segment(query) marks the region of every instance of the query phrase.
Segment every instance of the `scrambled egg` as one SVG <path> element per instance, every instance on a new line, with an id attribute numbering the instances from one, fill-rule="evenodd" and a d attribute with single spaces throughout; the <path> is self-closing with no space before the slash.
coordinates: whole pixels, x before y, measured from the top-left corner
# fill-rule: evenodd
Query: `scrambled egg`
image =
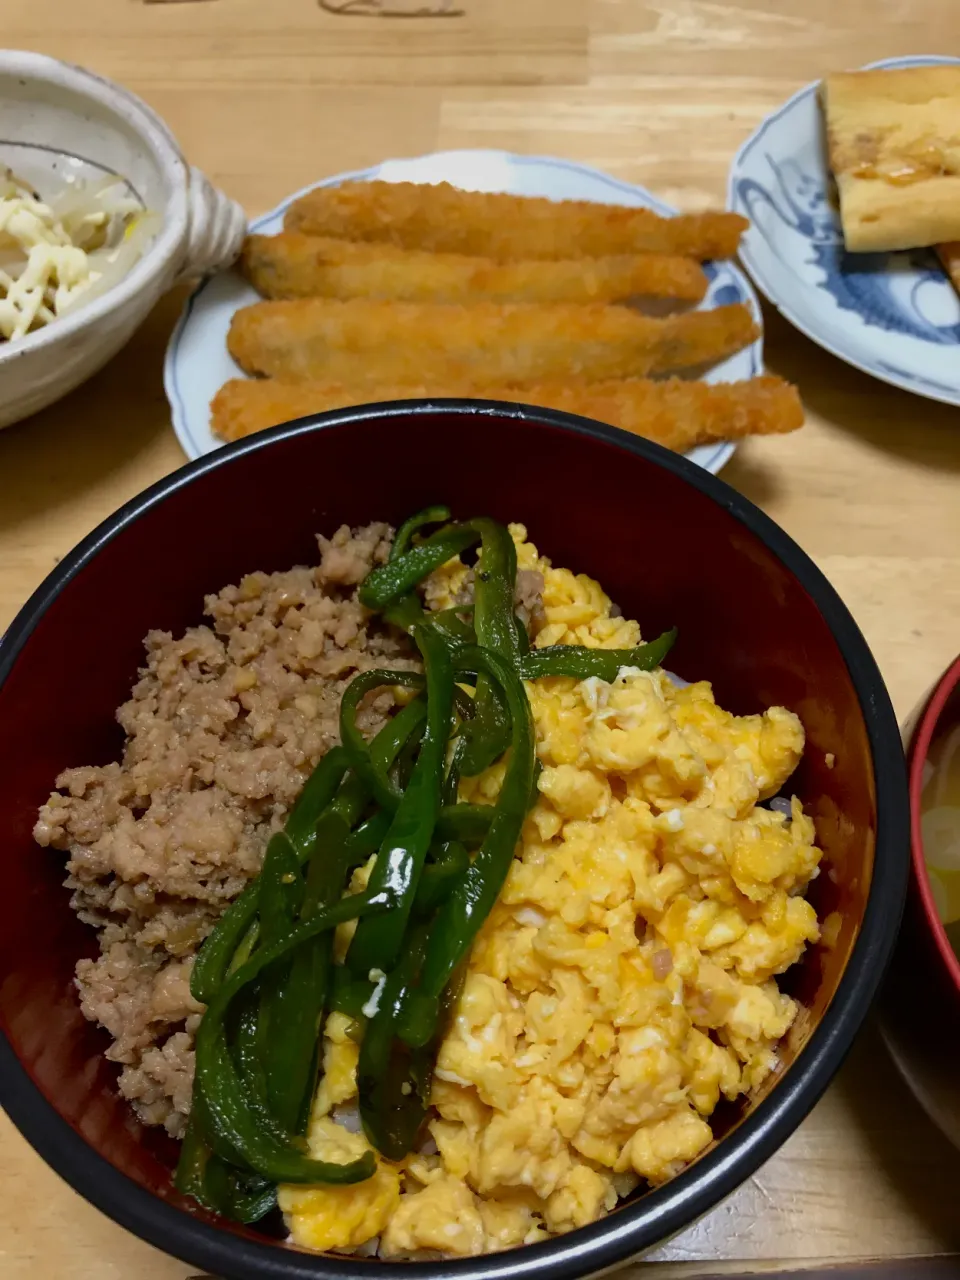
<path id="1" fill-rule="evenodd" d="M 731 1099 L 756 1088 L 777 1065 L 776 1046 L 797 1014 L 796 1002 L 779 991 L 776 980 L 820 934 L 815 912 L 801 895 L 819 867 L 813 824 L 794 799 L 790 817 L 757 805 L 779 791 L 800 760 L 805 738 L 798 718 L 782 708 L 738 718 L 718 707 L 706 681 L 680 688 L 665 673 L 624 668 L 614 683 L 553 677 L 528 684 L 542 766 L 538 793 L 503 892 L 474 947 L 454 1022 L 439 1052 L 428 1142 L 399 1166 L 382 1160 L 371 1182 L 344 1188 L 282 1187 L 279 1198 L 295 1242 L 317 1249 L 377 1249 L 382 1256 L 471 1255 L 539 1240 L 601 1218 L 640 1183 L 657 1184 L 674 1175 L 713 1141 L 708 1118 L 722 1096 Z M 543 573 L 543 612 L 535 643 L 630 647 L 641 640 L 637 623 L 616 616 L 597 582 L 549 565 L 515 525 L 519 566 Z M 356 1046 L 341 1015 L 332 1015 L 325 1029 L 325 1077 L 316 1100 L 309 1135 L 311 1150 L 326 1159 L 352 1159 L 369 1144 L 332 1117 L 354 1121 Z M 436 574 L 428 597 L 436 608 L 455 603 L 466 569 L 456 560 Z M 462 785 L 461 799 L 482 803 L 496 800 L 503 764 Z"/>

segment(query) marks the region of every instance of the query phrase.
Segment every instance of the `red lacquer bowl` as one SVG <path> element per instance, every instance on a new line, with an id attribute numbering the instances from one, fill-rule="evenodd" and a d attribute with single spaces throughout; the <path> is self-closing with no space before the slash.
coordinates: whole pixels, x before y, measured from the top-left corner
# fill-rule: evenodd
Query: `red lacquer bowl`
<path id="1" fill-rule="evenodd" d="M 505 405 L 450 402 L 374 406 L 333 413 L 258 435 L 191 464 L 118 511 L 62 562 L 23 609 L 0 646 L 0 812 L 3 816 L 3 926 L 0 941 L 0 1099 L 16 1124 L 56 1171 L 93 1203 L 144 1239 L 221 1278 L 367 1277 L 374 1266 L 386 1280 L 483 1277 L 565 1280 L 611 1268 L 678 1231 L 735 1189 L 790 1135 L 837 1071 L 877 989 L 896 936 L 907 876 L 909 832 L 905 771 L 896 720 L 875 662 L 845 606 L 813 563 L 776 525 L 728 486 L 681 458 L 627 434 L 556 412 Z M 175 1145 L 140 1125 L 115 1089 L 116 1071 L 102 1056 L 106 1037 L 81 1016 L 72 980 L 75 962 L 95 950 L 93 935 L 70 913 L 60 857 L 31 841 L 36 811 L 64 766 L 115 760 L 123 745 L 113 710 L 125 699 L 142 660 L 142 639 L 152 627 L 178 632 L 200 621 L 203 597 L 248 572 L 316 562 L 315 532 L 382 518 L 396 523 L 412 511 L 442 500 L 461 514 L 524 520 L 536 544 L 559 564 L 594 575 L 649 637 L 676 623 L 680 636 L 669 665 L 685 679 L 710 678 L 721 705 L 741 714 L 781 703 L 800 714 L 807 732 L 807 751 L 792 785 L 815 820 L 826 861 L 810 893 L 821 917 L 833 916 L 827 944 L 812 947 L 782 982 L 805 1006 L 783 1049 L 783 1067 L 757 1097 L 715 1113 L 716 1144 L 671 1183 L 636 1197 L 602 1221 L 550 1242 L 474 1260 L 396 1265 L 302 1253 L 193 1211 L 170 1187 Z"/>
<path id="2" fill-rule="evenodd" d="M 909 772 L 912 860 L 903 925 L 880 1005 L 882 1032 L 897 1066 L 930 1117 L 956 1145 L 960 1148 L 960 962 L 949 941 L 934 902 L 923 848 L 920 801 L 924 768 L 935 736 L 960 722 L 960 658 L 956 660 L 919 705 L 904 727 Z"/>

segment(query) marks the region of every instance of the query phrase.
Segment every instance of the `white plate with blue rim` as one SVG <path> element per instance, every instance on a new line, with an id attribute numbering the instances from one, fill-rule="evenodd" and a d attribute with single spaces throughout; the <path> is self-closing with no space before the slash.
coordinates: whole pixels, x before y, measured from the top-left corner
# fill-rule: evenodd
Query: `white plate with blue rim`
<path id="1" fill-rule="evenodd" d="M 550 157 L 527 157 L 493 150 L 467 150 L 436 153 L 416 158 L 389 160 L 367 170 L 341 174 L 314 185 L 320 187 L 361 180 L 430 183 L 448 182 L 463 189 L 563 199 L 574 199 L 646 208 L 667 216 L 677 212 L 642 188 L 619 181 L 595 169 Z M 234 270 L 205 280 L 188 301 L 170 341 L 165 359 L 164 382 L 176 434 L 189 459 L 197 458 L 223 445 L 211 430 L 209 405 L 218 388 L 227 380 L 244 376 L 227 352 L 226 341 L 232 316 L 237 310 L 257 301 L 260 295 Z M 743 272 L 730 262 L 705 263 L 710 286 L 699 307 L 706 310 L 732 303 L 746 303 L 759 324 L 763 324 L 758 300 Z M 763 373 L 762 338 L 714 367 L 704 377 L 709 383 L 746 380 Z M 707 470 L 716 474 L 734 453 L 735 444 L 724 442 L 695 448 L 686 456 Z M 312 187 L 296 192 L 271 211 L 251 224 L 251 231 L 268 234 L 280 232 L 287 207 Z"/>
<path id="2" fill-rule="evenodd" d="M 824 127 L 816 82 L 805 87 L 765 120 L 735 155 L 729 178 L 728 207 L 748 218 L 751 225 L 741 241 L 740 258 L 756 285 L 790 322 L 825 349 L 876 378 L 929 398 L 960 406 L 960 300 L 932 250 L 877 254 L 847 254 L 844 249 L 839 216 L 832 198 Z M 960 63 L 953 57 L 917 56 L 890 59 L 870 64 L 871 69 Z"/>

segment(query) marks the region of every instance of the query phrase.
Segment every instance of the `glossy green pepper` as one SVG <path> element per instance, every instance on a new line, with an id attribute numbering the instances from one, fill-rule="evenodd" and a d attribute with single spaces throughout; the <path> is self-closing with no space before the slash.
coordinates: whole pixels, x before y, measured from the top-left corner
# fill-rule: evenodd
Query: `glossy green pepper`
<path id="1" fill-rule="evenodd" d="M 347 963 L 356 975 L 368 974 L 372 970 L 389 970 L 399 954 L 421 872 L 440 813 L 444 757 L 452 719 L 454 678 L 450 653 L 445 643 L 431 628 L 416 628 L 415 636 L 424 660 L 427 694 L 427 725 L 418 758 L 379 853 L 368 884 L 371 891 L 390 891 L 396 904 L 388 916 L 359 924 L 347 954 Z"/>

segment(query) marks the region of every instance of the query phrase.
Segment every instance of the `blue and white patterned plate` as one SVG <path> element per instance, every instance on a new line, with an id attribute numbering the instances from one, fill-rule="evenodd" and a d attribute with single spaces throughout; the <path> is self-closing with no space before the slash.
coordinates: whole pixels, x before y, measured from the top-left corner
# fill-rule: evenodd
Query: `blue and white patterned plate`
<path id="1" fill-rule="evenodd" d="M 728 207 L 750 218 L 751 226 L 741 242 L 740 258 L 758 287 L 790 322 L 827 350 L 875 377 L 932 399 L 960 405 L 960 300 L 931 250 L 878 254 L 848 254 L 844 251 L 839 216 L 831 200 L 824 127 L 815 82 L 801 90 L 766 120 L 738 151 L 729 176 Z M 915 55 L 869 64 L 885 68 L 958 63 L 960 58 Z"/>
<path id="2" fill-rule="evenodd" d="M 437 153 L 416 158 L 387 161 L 365 171 L 341 174 L 315 185 L 328 186 L 351 180 L 411 181 L 425 183 L 447 182 L 465 189 L 582 200 L 649 208 L 668 216 L 676 211 L 640 187 L 626 184 L 594 169 L 553 158 L 520 156 L 500 151 L 474 150 Z M 164 374 L 165 388 L 171 406 L 174 429 L 185 452 L 192 460 L 217 448 L 222 443 L 210 431 L 209 404 L 223 382 L 243 375 L 227 353 L 226 339 L 233 312 L 259 299 L 253 288 L 233 270 L 205 281 L 188 301 L 167 349 Z M 743 272 L 727 261 L 706 266 L 711 284 L 700 308 L 707 309 L 734 302 L 747 303 L 758 322 L 763 323 L 758 301 Z M 740 381 L 762 373 L 762 339 L 713 368 L 706 376 L 708 382 Z M 716 474 L 735 452 L 732 442 L 694 448 L 687 456 L 707 470 Z M 251 225 L 251 230 L 269 234 L 281 231 L 284 211 L 305 192 L 299 191 Z"/>

